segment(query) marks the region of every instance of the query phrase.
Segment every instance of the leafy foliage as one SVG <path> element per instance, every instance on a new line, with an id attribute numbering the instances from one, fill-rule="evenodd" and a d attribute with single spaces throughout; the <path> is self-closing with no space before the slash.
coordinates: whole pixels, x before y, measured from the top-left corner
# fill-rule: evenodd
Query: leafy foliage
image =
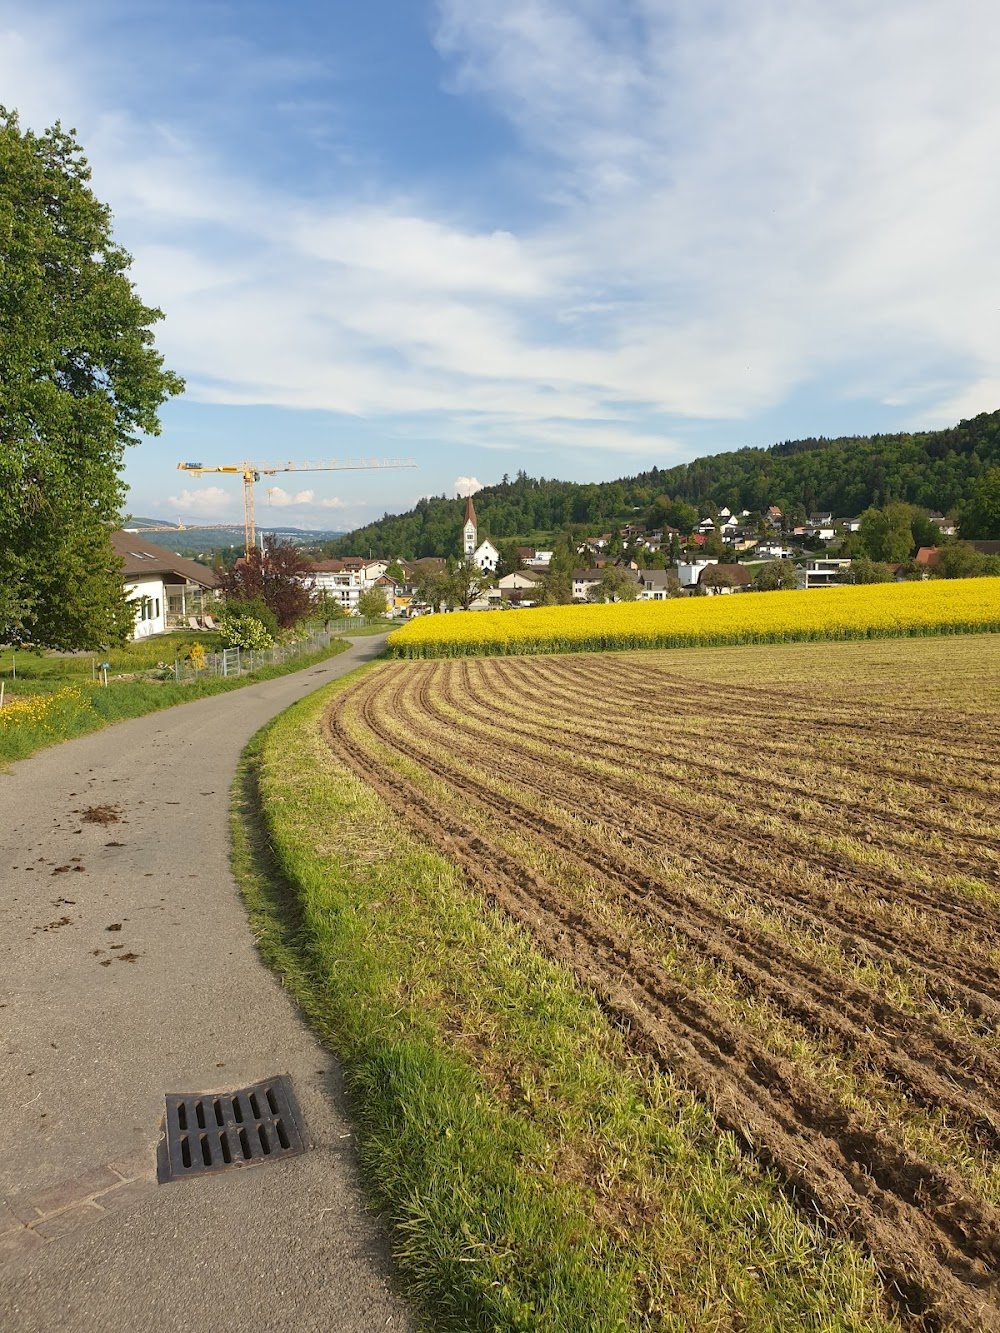
<path id="1" fill-rule="evenodd" d="M 271 534 L 264 537 L 264 552 L 255 549 L 225 574 L 222 586 L 226 596 L 243 602 L 255 600 L 264 604 L 272 614 L 280 629 L 288 629 L 300 621 L 312 607 L 314 582 L 309 571 L 309 562 L 300 549 L 290 542 L 283 542 Z"/>
<path id="2" fill-rule="evenodd" d="M 791 561 L 785 559 L 771 560 L 760 567 L 754 579 L 754 587 L 759 591 L 772 591 L 794 589 L 798 587 L 798 573 L 796 567 Z"/>
<path id="3" fill-rule="evenodd" d="M 537 532 L 601 533 L 637 517 L 650 527 L 671 526 L 689 532 L 700 514 L 725 506 L 737 512 L 747 509 L 756 520 L 773 503 L 788 517 L 800 519 L 817 510 L 844 517 L 897 502 L 948 512 L 971 504 L 981 480 L 1000 465 L 1000 411 L 981 415 L 946 430 L 905 434 L 787 441 L 767 449 L 747 448 L 702 458 L 668 469 L 657 469 L 603 484 L 578 484 L 529 476 L 523 471 L 475 494 L 481 537 L 487 535 L 503 549 L 502 543 Z M 465 500 L 440 496 L 421 500 L 412 512 L 385 516 L 330 545 L 331 554 L 350 554 L 369 547 L 404 559 L 457 554 Z"/>
<path id="4" fill-rule="evenodd" d="M 371 588 L 363 592 L 358 599 L 357 609 L 361 616 L 370 619 L 374 619 L 385 614 L 387 607 L 385 593 L 379 588 Z"/>
<path id="5" fill-rule="evenodd" d="M 1000 540 L 1000 467 L 994 467 L 984 474 L 978 483 L 967 506 L 963 509 L 960 530 L 962 538 L 973 540 Z"/>
<path id="6" fill-rule="evenodd" d="M 113 241 L 110 212 L 89 189 L 90 170 L 74 137 L 58 125 L 40 135 L 21 130 L 16 114 L 0 108 L 0 257 L 4 278 L 0 291 L 0 584 L 7 590 L 0 602 L 0 639 L 67 649 L 103 646 L 124 641 L 134 625 L 134 608 L 127 607 L 119 562 L 111 548 L 109 532 L 120 511 L 125 490 L 120 475 L 125 446 L 159 430 L 157 409 L 168 396 L 182 391 L 183 381 L 163 368 L 162 357 L 154 350 L 151 327 L 163 313 L 142 303 L 128 278 L 131 257 Z"/>

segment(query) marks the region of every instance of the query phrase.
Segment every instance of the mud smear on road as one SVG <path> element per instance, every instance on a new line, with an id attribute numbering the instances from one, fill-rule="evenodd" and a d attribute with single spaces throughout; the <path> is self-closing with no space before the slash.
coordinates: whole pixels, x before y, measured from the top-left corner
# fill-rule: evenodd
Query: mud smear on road
<path id="1" fill-rule="evenodd" d="M 83 822 L 107 826 L 121 821 L 122 813 L 119 807 L 114 805 L 104 804 L 89 807 L 78 812 Z"/>

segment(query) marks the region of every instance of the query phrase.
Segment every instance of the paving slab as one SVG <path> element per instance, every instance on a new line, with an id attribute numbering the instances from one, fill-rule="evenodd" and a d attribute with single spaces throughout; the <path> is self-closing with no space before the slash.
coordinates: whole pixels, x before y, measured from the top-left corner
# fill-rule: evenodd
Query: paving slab
<path id="1" fill-rule="evenodd" d="M 386 1238 L 364 1203 L 339 1068 L 258 956 L 229 861 L 229 791 L 240 752 L 258 728 L 288 705 L 382 652 L 380 636 L 356 641 L 347 653 L 301 672 L 154 714 L 54 747 L 0 773 L 0 1217 L 0 1325 L 5 1333 L 153 1329 L 335 1331 L 413 1328 L 412 1316 L 394 1288 Z M 155 1167 L 166 1093 L 231 1090 L 279 1074 L 290 1075 L 306 1124 L 309 1151 L 298 1157 L 213 1176 L 156 1184 Z"/>

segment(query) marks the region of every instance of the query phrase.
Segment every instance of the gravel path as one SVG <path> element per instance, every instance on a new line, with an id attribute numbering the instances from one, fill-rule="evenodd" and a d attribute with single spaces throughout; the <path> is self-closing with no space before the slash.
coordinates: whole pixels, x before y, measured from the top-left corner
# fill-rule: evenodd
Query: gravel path
<path id="1" fill-rule="evenodd" d="M 148 716 L 44 751 L 0 774 L 0 1231 L 0 1326 L 8 1333 L 61 1330 L 265 1330 L 269 1333 L 412 1328 L 412 1318 L 391 1285 L 387 1246 L 359 1191 L 354 1144 L 336 1064 L 305 1027 L 296 1009 L 258 957 L 229 863 L 229 789 L 240 752 L 258 728 L 288 705 L 382 651 L 382 637 L 359 640 L 348 652 L 318 667 Z M 155 1160 L 165 1093 L 234 1089 L 280 1073 L 290 1074 L 314 1145 L 305 1155 L 251 1169 L 156 1185 Z"/>

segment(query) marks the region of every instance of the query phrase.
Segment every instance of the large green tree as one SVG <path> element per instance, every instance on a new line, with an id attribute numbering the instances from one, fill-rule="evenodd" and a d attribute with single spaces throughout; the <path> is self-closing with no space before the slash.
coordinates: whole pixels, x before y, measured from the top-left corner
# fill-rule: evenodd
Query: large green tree
<path id="1" fill-rule="evenodd" d="M 980 479 L 967 506 L 962 511 L 960 532 L 963 539 L 1000 540 L 1000 467 L 994 467 L 985 472 Z"/>
<path id="2" fill-rule="evenodd" d="M 121 474 L 125 446 L 159 430 L 158 407 L 184 383 L 164 367 L 150 329 L 163 313 L 142 303 L 129 280 L 130 256 L 113 241 L 110 210 L 89 189 L 90 171 L 73 134 L 57 125 L 41 135 L 21 128 L 16 114 L 0 107 L 0 573 L 7 594 L 0 601 L 0 640 L 66 649 L 101 647 L 125 639 L 135 622 L 125 598 L 120 564 L 110 544 L 110 529 L 119 516 L 125 492 Z"/>

